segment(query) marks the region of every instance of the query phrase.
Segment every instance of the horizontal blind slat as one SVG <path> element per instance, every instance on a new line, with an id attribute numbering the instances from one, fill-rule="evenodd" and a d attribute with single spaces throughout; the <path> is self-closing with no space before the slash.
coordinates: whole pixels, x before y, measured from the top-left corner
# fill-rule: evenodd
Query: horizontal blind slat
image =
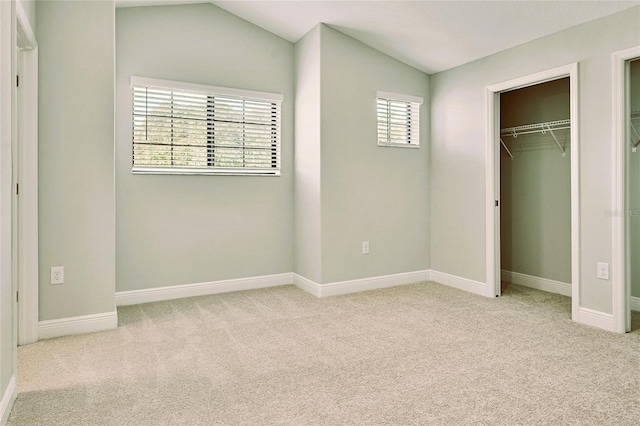
<path id="1" fill-rule="evenodd" d="M 387 144 L 404 145 L 418 145 L 417 137 L 419 126 L 419 103 L 383 98 L 378 97 L 376 101 L 377 131 L 378 143 L 383 145 Z"/>
<path id="2" fill-rule="evenodd" d="M 141 170 L 148 166 L 154 170 L 165 168 L 189 168 L 205 170 L 218 168 L 239 170 L 272 169 L 278 170 L 280 165 L 280 137 L 281 115 L 280 102 L 272 100 L 249 99 L 221 94 L 188 92 L 162 88 L 133 85 L 132 107 L 133 153 L 134 169 Z"/>

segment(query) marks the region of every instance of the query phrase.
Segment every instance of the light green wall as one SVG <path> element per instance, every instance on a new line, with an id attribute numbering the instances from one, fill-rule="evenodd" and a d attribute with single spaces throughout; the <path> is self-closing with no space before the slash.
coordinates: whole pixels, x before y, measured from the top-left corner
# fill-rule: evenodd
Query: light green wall
<path id="1" fill-rule="evenodd" d="M 115 310 L 115 213 L 114 180 L 114 6 L 112 1 L 71 2 L 66 1 L 47 1 L 38 3 L 37 16 L 39 51 L 39 196 L 39 320 L 45 320 L 108 312 Z M 65 283 L 61 285 L 49 285 L 50 266 L 65 266 Z"/>
<path id="2" fill-rule="evenodd" d="M 294 272 L 315 282 L 321 282 L 321 186 L 321 134 L 320 129 L 321 89 L 320 36 L 321 26 L 317 26 L 295 44 L 295 149 L 294 218 L 295 222 L 294 243 Z"/>
<path id="3" fill-rule="evenodd" d="M 502 138 L 513 155 L 513 160 L 501 148 L 501 205 L 500 209 L 501 261 L 502 269 L 542 278 L 571 283 L 571 263 L 570 130 L 558 130 L 555 135 L 566 151 L 566 157 L 562 156 L 551 135 L 539 133 L 520 135 L 516 138 L 506 136 Z M 566 119 L 570 118 L 570 100 L 569 79 L 566 78 L 500 94 L 501 128 Z"/>
<path id="4" fill-rule="evenodd" d="M 210 4 L 131 8 L 116 9 L 117 88 L 116 191 L 117 223 L 116 232 L 117 270 L 117 291 L 140 289 L 291 272 L 293 268 L 293 116 L 294 100 L 293 45 L 286 41 Z M 278 177 L 152 175 L 131 175 L 131 102 L 129 81 L 132 75 L 284 94 L 282 113 L 282 176 Z"/>
<path id="5" fill-rule="evenodd" d="M 605 214 L 611 207 L 612 170 L 611 109 L 611 53 L 640 44 L 640 6 L 539 39 L 489 57 L 431 76 L 432 118 L 430 177 L 431 185 L 431 268 L 436 270 L 485 283 L 486 247 L 486 222 L 485 205 L 486 183 L 486 89 L 489 85 L 579 61 L 580 161 L 580 249 L 581 259 L 580 306 L 603 312 L 612 312 L 612 282 L 596 279 L 596 262 L 611 262 L 612 219 Z"/>
<path id="6" fill-rule="evenodd" d="M 630 235 L 630 260 L 632 291 L 632 296 L 636 297 L 640 297 L 640 260 L 640 149 L 636 152 L 631 152 L 628 154 L 629 162 L 629 200 L 628 223 Z M 631 61 L 630 72 L 630 107 L 632 111 L 640 111 L 640 60 Z M 640 120 L 634 120 L 633 123 L 637 131 L 640 132 Z M 631 138 L 633 142 L 637 142 L 638 139 L 632 131 Z"/>
<path id="7" fill-rule="evenodd" d="M 321 28 L 321 148 L 322 282 L 326 283 L 428 269 L 428 215 L 429 183 L 427 170 L 429 147 L 429 78 L 426 74 L 393 59 L 323 24 Z M 417 149 L 377 147 L 377 140 L 375 99 L 377 90 L 423 97 L 426 103 L 421 108 L 421 147 Z M 362 241 L 370 241 L 370 255 L 362 255 Z"/>

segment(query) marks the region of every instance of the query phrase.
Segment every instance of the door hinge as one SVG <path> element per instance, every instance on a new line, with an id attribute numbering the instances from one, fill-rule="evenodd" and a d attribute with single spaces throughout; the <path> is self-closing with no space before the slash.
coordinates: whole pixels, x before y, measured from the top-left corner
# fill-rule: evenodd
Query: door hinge
<path id="1" fill-rule="evenodd" d="M 495 206 L 498 207 L 499 207 L 499 200 L 495 200 Z"/>
<path id="2" fill-rule="evenodd" d="M 19 195 L 19 183 L 16 183 L 16 195 Z"/>
<path id="3" fill-rule="evenodd" d="M 19 75 L 16 75 L 16 86 L 19 87 Z"/>
<path id="4" fill-rule="evenodd" d="M 19 302 L 19 292 L 16 292 L 16 302 Z"/>

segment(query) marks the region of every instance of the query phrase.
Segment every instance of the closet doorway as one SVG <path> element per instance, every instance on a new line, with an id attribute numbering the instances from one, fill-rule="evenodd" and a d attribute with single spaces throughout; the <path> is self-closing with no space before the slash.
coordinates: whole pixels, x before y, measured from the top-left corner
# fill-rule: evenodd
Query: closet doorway
<path id="1" fill-rule="evenodd" d="M 629 68 L 629 107 L 630 147 L 631 151 L 628 163 L 628 197 L 629 203 L 628 214 L 624 215 L 628 218 L 629 236 L 628 248 L 629 252 L 628 259 L 640 259 L 640 58 L 630 61 Z M 640 261 L 629 261 L 630 272 L 630 326 L 628 331 L 640 330 Z"/>
<path id="2" fill-rule="evenodd" d="M 570 107 L 570 79 L 567 77 L 500 93 L 500 232 L 501 292 L 512 283 L 571 297 L 571 179 L 570 140 L 571 130 Z"/>
<path id="3" fill-rule="evenodd" d="M 640 81 L 640 46 L 613 53 L 613 129 L 614 151 L 614 188 L 613 207 L 611 216 L 613 228 L 612 262 L 613 320 L 613 330 L 621 333 L 640 330 L 640 267 L 635 259 L 640 255 Z"/>
<path id="4" fill-rule="evenodd" d="M 572 297 L 571 319 L 579 321 L 579 205 L 577 86 L 577 63 L 489 86 L 487 90 L 488 108 L 487 183 L 487 296 L 498 296 L 502 294 L 502 280 Z"/>

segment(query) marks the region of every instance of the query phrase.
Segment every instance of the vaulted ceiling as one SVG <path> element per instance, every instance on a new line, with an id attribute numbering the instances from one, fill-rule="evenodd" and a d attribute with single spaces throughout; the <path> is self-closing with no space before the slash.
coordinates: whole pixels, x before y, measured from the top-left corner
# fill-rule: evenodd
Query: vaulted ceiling
<path id="1" fill-rule="evenodd" d="M 498 52 L 535 39 L 639 5 L 640 0 L 626 1 L 384 1 L 357 0 L 353 1 L 276 1 L 266 0 L 242 1 L 212 0 L 213 4 L 291 42 L 296 42 L 317 24 L 322 22 L 388 55 L 430 74 L 442 71 Z M 204 1 L 183 0 L 116 0 L 117 7 L 165 4 L 200 3 Z"/>

